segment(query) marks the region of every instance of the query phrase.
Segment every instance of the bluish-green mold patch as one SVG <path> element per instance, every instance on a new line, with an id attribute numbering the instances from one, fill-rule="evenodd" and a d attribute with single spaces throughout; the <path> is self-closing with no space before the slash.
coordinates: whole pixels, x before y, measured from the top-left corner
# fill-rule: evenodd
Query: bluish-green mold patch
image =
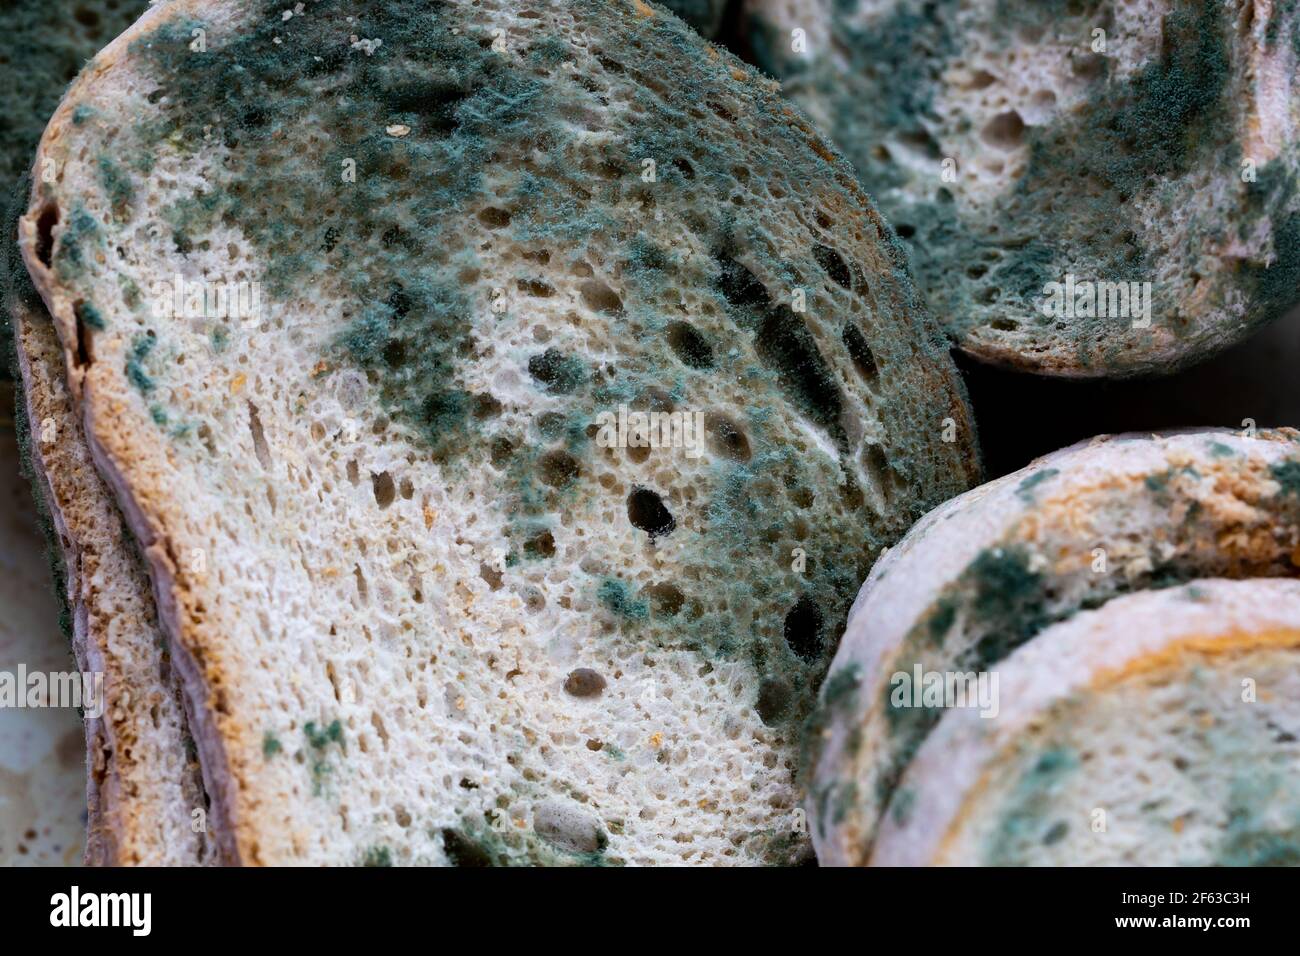
<path id="1" fill-rule="evenodd" d="M 334 773 L 334 766 L 331 760 L 331 745 L 336 746 L 340 752 L 344 746 L 344 734 L 341 722 L 337 718 L 322 728 L 314 722 L 308 722 L 304 727 L 304 733 L 309 749 L 308 755 L 309 767 L 313 785 L 313 793 L 318 796 L 323 794 L 330 774 Z"/>
<path id="2" fill-rule="evenodd" d="M 71 212 L 66 225 L 58 240 L 54 263 L 55 269 L 61 278 L 74 278 L 83 272 L 89 252 L 87 247 L 102 242 L 102 233 L 100 225 L 92 215 L 81 205 L 76 205 Z"/>
<path id="3" fill-rule="evenodd" d="M 106 323 L 101 312 L 93 303 L 86 301 L 78 301 L 74 306 L 74 314 L 77 320 L 90 329 L 101 331 L 106 328 Z"/>
<path id="4" fill-rule="evenodd" d="M 394 866 L 391 851 L 387 846 L 375 846 L 366 850 L 362 862 L 362 867 L 390 867 Z"/>
<path id="5" fill-rule="evenodd" d="M 643 621 L 649 617 L 649 606 L 646 601 L 632 596 L 631 590 L 626 583 L 615 579 L 605 579 L 598 588 L 598 597 L 601 603 L 619 617 L 628 621 Z"/>
<path id="6" fill-rule="evenodd" d="M 1022 501 L 1030 502 L 1034 501 L 1035 490 L 1039 485 L 1060 473 L 1057 469 L 1048 468 L 1037 471 L 1023 479 L 1017 488 L 1017 495 Z"/>
<path id="7" fill-rule="evenodd" d="M 1279 485 L 1279 495 L 1300 498 L 1300 460 L 1288 459 L 1270 466 L 1270 475 Z"/>
<path id="8" fill-rule="evenodd" d="M 1026 844 L 1057 842 L 1064 835 L 1060 827 L 1061 821 L 1052 817 L 1054 795 L 1066 779 L 1081 766 L 1079 757 L 1073 749 L 1064 745 L 1051 745 L 1021 775 L 1014 787 L 998 824 L 984 849 L 984 864 L 993 866 L 1014 865 Z"/>
<path id="9" fill-rule="evenodd" d="M 156 383 L 145 369 L 145 363 L 148 357 L 156 346 L 156 339 L 153 335 L 141 333 L 135 336 L 125 362 L 125 372 L 129 381 L 133 384 L 142 395 L 149 395 L 156 387 Z"/>
<path id="10" fill-rule="evenodd" d="M 1214 866 L 1300 866 L 1300 809 L 1293 797 L 1294 790 L 1290 781 L 1260 766 L 1259 758 L 1255 758 L 1232 783 L 1227 804 L 1227 825 L 1213 861 Z"/>

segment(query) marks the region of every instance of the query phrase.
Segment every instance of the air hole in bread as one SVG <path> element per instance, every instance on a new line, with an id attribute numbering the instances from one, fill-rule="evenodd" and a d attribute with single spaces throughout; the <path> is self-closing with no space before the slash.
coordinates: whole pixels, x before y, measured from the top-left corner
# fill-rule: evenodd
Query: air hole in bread
<path id="1" fill-rule="evenodd" d="M 981 139 L 990 145 L 1003 150 L 1010 151 L 1021 144 L 1025 127 L 1023 120 L 1017 111 L 1012 110 L 995 115 L 984 127 L 981 133 Z"/>
<path id="2" fill-rule="evenodd" d="M 88 321 L 88 317 L 92 310 L 89 310 L 84 302 L 79 300 L 74 305 L 76 344 L 76 362 L 78 367 L 85 368 L 93 362 L 93 355 L 92 334 L 88 327 L 96 324 Z"/>
<path id="3" fill-rule="evenodd" d="M 703 335 L 688 322 L 673 322 L 667 329 L 668 343 L 678 358 L 689 367 L 702 370 L 713 367 L 714 359 L 712 348 Z"/>
<path id="4" fill-rule="evenodd" d="M 544 386 L 546 390 L 553 393 L 566 394 L 575 390 L 584 380 L 584 371 L 581 361 L 554 348 L 549 348 L 542 354 L 532 356 L 528 362 L 528 370 L 530 375 Z"/>
<path id="5" fill-rule="evenodd" d="M 1072 70 L 1076 77 L 1085 82 L 1091 82 L 1102 76 L 1105 70 L 1105 56 L 1100 54 L 1088 54 L 1074 57 L 1071 62 Z"/>
<path id="6" fill-rule="evenodd" d="M 820 657 L 823 649 L 823 618 L 821 610 L 805 595 L 800 598 L 788 612 L 785 618 L 783 632 L 785 641 L 795 655 L 805 661 L 814 661 Z"/>
<path id="7" fill-rule="evenodd" d="M 57 204 L 49 203 L 42 207 L 37 219 L 36 228 L 36 245 L 35 249 L 37 258 L 45 267 L 50 268 L 52 261 L 53 243 L 53 230 L 59 220 L 59 210 Z"/>
<path id="8" fill-rule="evenodd" d="M 554 537 L 551 531 L 545 530 L 538 533 L 524 543 L 524 552 L 528 557 L 542 559 L 553 557 L 556 552 L 556 547 Z"/>
<path id="9" fill-rule="evenodd" d="M 255 454 L 262 468 L 269 471 L 271 466 L 271 457 L 257 407 L 250 400 L 248 404 L 250 431 L 254 447 Z"/>
<path id="10" fill-rule="evenodd" d="M 760 359 L 777 373 L 777 383 L 781 390 L 818 425 L 830 433 L 838 445 L 846 444 L 839 420 L 842 408 L 842 396 L 834 376 L 818 349 L 810 331 L 790 308 L 781 306 L 767 310 L 759 327 L 755 345 Z"/>
<path id="11" fill-rule="evenodd" d="M 389 472 L 384 471 L 379 473 L 371 475 L 373 492 L 376 503 L 382 509 L 386 508 L 392 503 L 396 496 L 396 489 L 394 481 Z"/>
<path id="12" fill-rule="evenodd" d="M 814 258 L 831 279 L 843 288 L 851 289 L 851 278 L 849 270 L 843 259 L 837 251 L 827 246 L 819 244 L 813 247 Z"/>
<path id="13" fill-rule="evenodd" d="M 607 285 L 598 281 L 592 281 L 583 284 L 579 290 L 583 301 L 590 309 L 609 315 L 622 315 L 623 305 L 621 298 Z"/>
<path id="14" fill-rule="evenodd" d="M 720 457 L 743 463 L 749 461 L 752 453 L 749 441 L 741 427 L 727 417 L 718 413 L 708 413 L 705 418 L 705 429 L 710 450 Z"/>
<path id="15" fill-rule="evenodd" d="M 599 696 L 607 685 L 605 678 L 598 672 L 590 668 L 577 668 L 567 675 L 564 685 L 564 690 L 571 695 L 584 698 Z"/>
<path id="16" fill-rule="evenodd" d="M 555 291 L 554 287 L 544 281 L 532 279 L 518 279 L 516 284 L 520 291 L 535 297 L 548 298 L 554 295 Z"/>
<path id="17" fill-rule="evenodd" d="M 490 460 L 493 467 L 499 470 L 503 470 L 509 462 L 514 452 L 515 442 L 507 436 L 499 435 L 492 439 L 490 447 Z"/>
<path id="18" fill-rule="evenodd" d="M 649 534 L 652 538 L 669 534 L 676 528 L 676 521 L 657 493 L 648 488 L 636 487 L 629 495 L 627 501 L 627 509 L 629 520 L 635 527 Z"/>
<path id="19" fill-rule="evenodd" d="M 680 610 L 684 601 L 684 594 L 678 587 L 669 582 L 660 582 L 646 586 L 643 591 L 650 601 L 653 611 L 657 614 L 667 616 L 675 616 Z"/>
<path id="20" fill-rule="evenodd" d="M 759 687 L 755 707 L 756 712 L 764 724 L 769 726 L 779 721 L 789 707 L 792 692 L 790 684 L 782 678 L 767 678 L 762 681 Z"/>
<path id="21" fill-rule="evenodd" d="M 855 367 L 862 378 L 868 384 L 876 384 L 878 377 L 878 367 L 874 354 L 862 333 L 856 326 L 850 323 L 845 325 L 842 334 L 842 339 Z"/>
<path id="22" fill-rule="evenodd" d="M 507 210 L 496 207 L 487 207 L 479 212 L 478 217 L 483 224 L 493 229 L 499 229 L 510 225 L 512 218 L 511 213 Z"/>
<path id="23" fill-rule="evenodd" d="M 524 589 L 523 594 L 525 602 L 525 607 L 532 612 L 539 612 L 546 607 L 546 600 L 545 596 L 540 589 L 534 586 L 529 586 Z"/>
<path id="24" fill-rule="evenodd" d="M 577 460 L 564 450 L 554 450 L 546 453 L 539 458 L 538 462 L 540 477 L 545 484 L 554 487 L 564 487 L 579 476 L 580 470 Z"/>
<path id="25" fill-rule="evenodd" d="M 485 563 L 480 563 L 480 576 L 488 585 L 491 590 L 495 591 L 501 589 L 503 576 L 501 572 L 497 571 Z"/>
<path id="26" fill-rule="evenodd" d="M 475 418 L 481 420 L 493 417 L 500 414 L 503 409 L 502 403 L 489 393 L 481 393 L 473 396 L 472 401 L 473 414 Z"/>
<path id="27" fill-rule="evenodd" d="M 882 496 L 888 500 L 888 492 L 891 485 L 890 476 L 890 467 L 886 454 L 880 445 L 872 443 L 865 445 L 862 455 L 863 464 L 870 475 L 874 478 Z"/>

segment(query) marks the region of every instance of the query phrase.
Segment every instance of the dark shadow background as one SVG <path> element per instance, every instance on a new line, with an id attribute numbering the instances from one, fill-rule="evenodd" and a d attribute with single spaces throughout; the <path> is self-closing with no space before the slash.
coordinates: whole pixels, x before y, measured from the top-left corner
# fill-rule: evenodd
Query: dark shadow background
<path id="1" fill-rule="evenodd" d="M 1098 434 L 1203 426 L 1242 427 L 1243 419 L 1252 418 L 1257 427 L 1300 426 L 1300 312 L 1298 308 L 1252 337 L 1200 365 L 1171 376 L 1123 381 L 1078 382 L 1007 372 L 959 356 L 979 429 L 988 480 L 1022 467 L 1037 456 Z"/>

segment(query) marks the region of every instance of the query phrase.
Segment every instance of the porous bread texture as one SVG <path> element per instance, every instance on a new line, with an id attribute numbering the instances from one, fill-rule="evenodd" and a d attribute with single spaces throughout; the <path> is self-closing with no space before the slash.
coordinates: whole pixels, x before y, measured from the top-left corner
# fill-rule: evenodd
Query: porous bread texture
<path id="1" fill-rule="evenodd" d="M 82 859 L 85 843 L 83 816 L 86 804 L 84 735 L 80 715 L 70 708 L 0 708 L 0 866 L 68 866 Z M 60 607 L 48 585 L 48 572 L 40 556 L 44 541 L 31 505 L 29 485 L 21 473 L 19 448 L 14 426 L 12 382 L 0 382 L 0 670 L 16 676 L 20 665 L 32 672 L 65 672 L 72 668 L 69 645 L 60 632 Z"/>
<path id="2" fill-rule="evenodd" d="M 990 719 L 967 707 L 946 712 L 907 769 L 881 826 L 871 865 L 1187 866 L 1300 865 L 1300 805 L 1292 780 L 1300 742 L 1300 582 L 1290 580 L 1202 581 L 1179 588 L 1125 596 L 1044 631 L 998 666 L 1000 711 Z"/>
<path id="3" fill-rule="evenodd" d="M 1290 428 L 1247 434 L 1215 429 L 1148 435 L 1103 436 L 1057 452 L 936 508 L 876 565 L 857 598 L 822 692 L 810 732 L 809 825 L 820 862 L 833 866 L 866 862 L 877 826 L 903 771 L 940 716 L 934 709 L 891 706 L 892 676 L 900 672 L 984 672 L 1048 627 L 1128 592 L 1161 588 L 1208 576 L 1234 579 L 1297 576 L 1300 565 L 1300 434 Z"/>
<path id="4" fill-rule="evenodd" d="M 155 612 L 148 577 L 134 541 L 108 489 L 96 472 L 64 379 L 62 347 L 35 291 L 18 284 L 5 301 L 15 334 L 20 387 L 18 415 L 23 416 L 27 461 L 37 502 L 51 523 L 51 546 L 59 551 L 62 570 L 55 582 L 64 589 L 70 619 L 72 646 L 79 671 L 103 674 L 106 708 L 102 717 L 85 716 L 87 820 L 85 862 L 94 865 L 198 865 L 215 861 L 215 848 L 206 828 L 207 804 L 196 751 L 184 714 L 180 687 Z"/>
<path id="5" fill-rule="evenodd" d="M 783 79 L 785 92 L 809 113 L 853 163 L 868 191 L 909 246 L 919 287 L 932 310 L 967 354 L 1001 365 L 1061 376 L 1119 376 L 1173 371 L 1239 340 L 1300 301 L 1300 197 L 1297 193 L 1300 13 L 1294 0 L 1264 3 L 1241 0 L 1111 0 L 1010 4 L 996 0 L 748 0 L 749 30 L 761 66 Z M 1049 282 L 1065 283 L 1069 274 L 1079 283 L 1150 282 L 1150 326 L 1135 310 L 1117 316 L 1077 300 L 1075 314 L 1051 310 Z M 791 50 L 794 29 L 805 31 L 806 53 Z"/>
<path id="6" fill-rule="evenodd" d="M 162 619 L 175 644 L 226 856 L 243 863 L 758 863 L 802 858 L 795 739 L 854 593 L 876 553 L 928 508 L 978 479 L 971 421 L 957 374 L 907 277 L 903 254 L 846 166 L 759 75 L 645 3 L 320 3 L 287 13 L 280 4 L 176 2 L 152 13 L 98 58 L 61 107 L 41 144 L 61 178 L 36 187 L 21 238 L 28 266 L 56 321 L 92 448 L 150 562 Z M 699 459 L 673 448 L 601 447 L 596 416 L 620 407 L 704 413 L 707 447 Z M 154 316 L 155 290 L 174 276 L 262 283 L 262 314 L 252 321 Z"/>

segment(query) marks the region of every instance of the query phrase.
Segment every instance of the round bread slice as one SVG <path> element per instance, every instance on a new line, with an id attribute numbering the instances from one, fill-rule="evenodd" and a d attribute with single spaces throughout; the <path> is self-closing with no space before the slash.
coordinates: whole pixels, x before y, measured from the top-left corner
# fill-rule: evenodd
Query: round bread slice
<path id="1" fill-rule="evenodd" d="M 820 861 L 832 865 L 865 863 L 881 813 L 906 766 L 940 716 L 936 709 L 895 706 L 896 674 L 986 672 L 1035 635 L 1081 611 L 1096 608 L 1125 593 L 1162 588 L 1209 576 L 1235 579 L 1294 576 L 1300 572 L 1300 433 L 1286 429 L 1249 435 L 1223 430 L 1197 430 L 1157 436 L 1123 435 L 1079 443 L 944 504 L 921 521 L 900 544 L 877 563 L 854 604 L 843 639 L 821 691 L 820 708 L 809 731 L 812 765 L 808 819 Z"/>
<path id="2" fill-rule="evenodd" d="M 868 191 L 910 247 L 919 288 L 962 349 L 980 359 L 1033 372 L 1084 377 L 1170 372 L 1239 340 L 1300 301 L 1300 196 L 1297 192 L 1300 12 L 1293 4 L 1206 0 L 1091 0 L 1074 4 L 939 0 L 749 0 L 754 47 L 763 66 L 784 80 L 788 95 L 806 109 L 853 163 Z"/>
<path id="3" fill-rule="evenodd" d="M 41 144 L 60 176 L 36 187 L 21 236 L 27 264 L 55 319 L 92 449 L 144 548 L 190 698 L 203 763 L 229 858 L 245 863 L 758 863 L 802 858 L 796 739 L 853 597 L 876 553 L 926 510 L 978 479 L 970 416 L 940 333 L 918 303 L 901 253 L 848 168 L 768 82 L 658 9 L 636 2 L 282 4 L 178 1 L 153 11 L 96 59 L 59 109 Z M 636 416 L 653 414 L 654 434 L 642 442 Z"/>
<path id="4" fill-rule="evenodd" d="M 947 711 L 909 766 L 890 803 L 871 856 L 871 865 L 1164 866 L 1300 865 L 1300 799 L 1292 783 L 1300 742 L 1300 582 L 1292 580 L 1225 581 L 1209 579 L 1173 589 L 1129 595 L 1049 628 L 994 669 L 996 706 L 985 713 L 968 706 Z"/>
<path id="5" fill-rule="evenodd" d="M 15 261 L 5 305 L 13 327 L 19 385 L 17 417 L 36 506 L 47 522 L 50 551 L 56 555 L 55 583 L 66 606 L 67 625 L 78 671 L 102 675 L 105 706 L 102 716 L 85 715 L 87 827 L 84 861 L 92 865 L 199 865 L 216 861 L 215 847 L 208 830 L 208 805 L 176 675 L 156 616 L 149 580 L 135 541 L 93 463 L 64 379 L 63 352 L 52 324 L 20 264 Z"/>

